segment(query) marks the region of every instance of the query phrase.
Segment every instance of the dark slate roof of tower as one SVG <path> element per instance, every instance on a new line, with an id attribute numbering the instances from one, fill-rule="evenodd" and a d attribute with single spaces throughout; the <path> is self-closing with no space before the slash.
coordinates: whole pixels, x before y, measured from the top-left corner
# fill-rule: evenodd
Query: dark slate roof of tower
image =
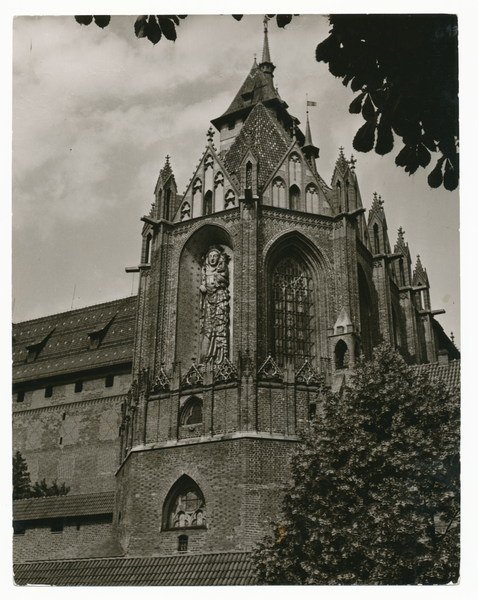
<path id="1" fill-rule="evenodd" d="M 259 160 L 258 179 L 259 188 L 262 188 L 285 154 L 292 141 L 285 131 L 263 104 L 259 103 L 254 108 L 246 120 L 240 132 L 229 149 L 224 156 L 223 161 L 228 172 L 235 180 L 236 184 L 240 185 L 238 174 L 241 163 L 247 151 L 251 150 Z"/>
<path id="2" fill-rule="evenodd" d="M 259 102 L 263 102 L 273 99 L 277 99 L 282 103 L 274 87 L 272 78 L 261 70 L 254 59 L 254 63 L 249 74 L 240 88 L 228 109 L 221 115 L 220 119 L 251 107 Z"/>
<path id="3" fill-rule="evenodd" d="M 224 552 L 207 554 L 183 554 L 149 557 L 125 557 L 48 561 L 20 563 L 14 565 L 14 578 L 16 585 L 96 586 L 174 586 L 257 585 L 257 578 L 253 571 L 253 561 L 249 552 Z"/>
<path id="4" fill-rule="evenodd" d="M 14 324 L 12 333 L 13 341 L 13 383 L 53 376 L 70 371 L 80 371 L 111 365 L 130 362 L 132 357 L 137 300 L 137 296 L 131 296 L 123 299 Z M 52 332 L 35 361 L 27 362 L 28 347 Z M 90 349 L 90 334 L 105 329 L 101 342 L 96 349 Z"/>
<path id="5" fill-rule="evenodd" d="M 113 513 L 115 492 L 112 491 L 87 494 L 58 496 L 41 498 L 33 498 L 13 501 L 13 520 L 22 521 L 44 519 L 49 519 L 57 517 L 67 517 L 104 514 Z"/>

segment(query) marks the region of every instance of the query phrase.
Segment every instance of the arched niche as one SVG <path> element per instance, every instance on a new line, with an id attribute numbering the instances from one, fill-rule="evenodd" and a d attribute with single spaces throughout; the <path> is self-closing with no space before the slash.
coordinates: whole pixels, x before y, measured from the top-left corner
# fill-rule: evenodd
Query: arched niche
<path id="1" fill-rule="evenodd" d="M 204 345 L 204 337 L 201 332 L 202 316 L 206 298 L 201 288 L 204 273 L 203 268 L 208 251 L 215 246 L 224 254 L 227 260 L 228 283 L 226 287 L 228 294 L 226 335 L 227 339 L 227 347 L 226 358 L 231 359 L 232 334 L 233 296 L 234 267 L 233 246 L 231 237 L 227 231 L 221 227 L 208 224 L 195 231 L 186 242 L 181 253 L 179 268 L 179 281 L 177 303 L 176 343 L 175 360 L 181 362 L 183 373 L 191 364 L 192 357 L 196 359 L 196 364 L 201 364 Z"/>

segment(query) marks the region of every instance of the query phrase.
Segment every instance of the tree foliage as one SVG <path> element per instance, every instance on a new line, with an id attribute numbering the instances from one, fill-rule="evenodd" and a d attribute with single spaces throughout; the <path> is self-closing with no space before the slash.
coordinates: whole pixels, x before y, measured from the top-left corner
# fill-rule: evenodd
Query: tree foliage
<path id="1" fill-rule="evenodd" d="M 352 144 L 357 151 L 368 152 L 375 148 L 375 152 L 381 155 L 389 153 L 394 147 L 394 134 L 401 138 L 403 145 L 395 160 L 397 165 L 404 168 L 410 175 L 430 164 L 432 152 L 439 152 L 440 156 L 428 177 L 428 183 L 433 189 L 443 184 L 446 190 L 455 190 L 459 182 L 458 127 L 458 53 L 457 20 L 456 15 L 333 15 L 328 18 L 332 26 L 329 36 L 316 47 L 316 60 L 327 63 L 330 72 L 358 94 L 348 107 L 351 113 L 361 113 L 365 121 L 356 134 Z"/>
<path id="2" fill-rule="evenodd" d="M 58 484 L 55 479 L 49 487 L 45 479 L 32 485 L 26 461 L 17 449 L 13 459 L 13 500 L 54 496 L 59 496 L 68 494 L 70 487 L 64 483 Z"/>
<path id="3" fill-rule="evenodd" d="M 444 384 L 431 381 L 406 364 L 399 354 L 385 345 L 376 349 L 372 361 L 361 361 L 343 395 L 327 395 L 316 419 L 310 422 L 302 434 L 302 443 L 292 459 L 292 481 L 285 491 L 282 516 L 274 525 L 274 535 L 266 537 L 254 553 L 260 582 L 271 584 L 424 584 L 456 582 L 459 575 L 459 396 L 448 391 Z"/>
<path id="4" fill-rule="evenodd" d="M 13 499 L 16 500 L 30 497 L 31 487 L 31 482 L 27 464 L 18 449 L 13 458 Z"/>

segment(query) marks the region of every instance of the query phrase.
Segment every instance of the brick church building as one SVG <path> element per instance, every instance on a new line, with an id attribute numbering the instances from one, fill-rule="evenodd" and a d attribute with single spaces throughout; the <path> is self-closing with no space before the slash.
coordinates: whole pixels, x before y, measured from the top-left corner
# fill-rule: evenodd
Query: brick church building
<path id="1" fill-rule="evenodd" d="M 15 501 L 14 506 L 14 553 L 16 582 L 74 585 L 254 584 L 249 553 L 267 530 L 268 519 L 280 509 L 280 488 L 288 479 L 288 460 L 297 443 L 297 428 L 314 413 L 324 387 L 340 391 L 360 354 L 370 357 L 374 346 L 384 340 L 398 348 L 409 362 L 456 387 L 459 383 L 459 353 L 435 318 L 441 311 L 432 311 L 428 276 L 418 257 L 414 265 L 401 227 L 391 242 L 382 201 L 375 193 L 368 215 L 363 205 L 353 158 L 347 160 L 341 148 L 328 185 L 316 168 L 319 149 L 313 143 L 308 117 L 303 131 L 274 86 L 272 63 L 265 24 L 262 61 L 256 61 L 226 111 L 212 120 L 206 145 L 184 195 L 179 194 L 169 157 L 158 175 L 151 212 L 144 216 L 139 264 L 126 270 L 139 272 L 138 295 L 13 325 L 13 408 L 14 450 L 20 450 L 28 465 L 32 481 L 57 480 L 71 487 L 67 496 Z"/>

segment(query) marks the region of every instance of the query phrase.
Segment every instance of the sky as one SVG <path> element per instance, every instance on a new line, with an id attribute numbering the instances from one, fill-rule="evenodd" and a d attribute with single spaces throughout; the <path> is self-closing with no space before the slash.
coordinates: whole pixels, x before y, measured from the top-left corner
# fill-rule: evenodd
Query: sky
<path id="1" fill-rule="evenodd" d="M 263 36 L 262 15 L 250 15 L 237 22 L 229 15 L 191 16 L 181 22 L 175 44 L 163 39 L 155 46 L 145 39 L 138 40 L 133 33 L 134 16 L 114 16 L 108 28 L 79 26 L 72 16 L 16 17 L 13 23 L 13 204 L 12 237 L 13 259 L 13 322 L 22 321 L 124 297 L 137 292 L 137 275 L 125 273 L 125 267 L 139 264 L 142 223 L 140 217 L 149 212 L 158 175 L 168 154 L 180 192 L 184 192 L 205 147 L 210 120 L 224 113 L 252 66 L 255 53 L 261 59 Z M 274 78 L 280 94 L 304 126 L 306 94 L 318 106 L 309 109 L 313 141 L 321 150 L 316 167 L 329 184 L 341 145 L 347 158 L 353 153 L 357 159 L 356 170 L 364 206 L 369 210 L 375 191 L 383 198 L 392 248 L 402 225 L 414 264 L 418 253 L 429 276 L 433 309 L 446 309 L 437 319 L 460 347 L 459 230 L 459 194 L 430 189 L 423 168 L 411 177 L 393 163 L 401 145 L 397 138 L 394 151 L 384 157 L 354 152 L 351 142 L 363 119 L 347 111 L 354 94 L 329 73 L 326 65 L 315 60 L 315 46 L 328 35 L 329 25 L 325 16 L 308 15 L 295 18 L 286 29 L 279 29 L 273 20 L 269 27 L 270 54 L 276 67 Z"/>

